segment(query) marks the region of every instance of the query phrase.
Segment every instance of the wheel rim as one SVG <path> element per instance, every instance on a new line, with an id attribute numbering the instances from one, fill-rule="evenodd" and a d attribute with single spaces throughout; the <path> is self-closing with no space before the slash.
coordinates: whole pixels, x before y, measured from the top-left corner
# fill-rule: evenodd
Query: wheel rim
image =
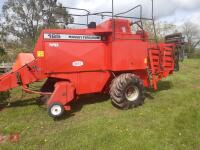
<path id="1" fill-rule="evenodd" d="M 57 105 L 53 105 L 55 106 L 52 106 L 51 111 L 52 115 L 57 116 L 58 116 L 62 113 L 62 109 L 61 106 Z"/>
<path id="2" fill-rule="evenodd" d="M 127 100 L 130 101 L 136 101 L 138 99 L 139 95 L 139 91 L 138 87 L 134 86 L 129 86 L 126 90 L 125 95 Z"/>

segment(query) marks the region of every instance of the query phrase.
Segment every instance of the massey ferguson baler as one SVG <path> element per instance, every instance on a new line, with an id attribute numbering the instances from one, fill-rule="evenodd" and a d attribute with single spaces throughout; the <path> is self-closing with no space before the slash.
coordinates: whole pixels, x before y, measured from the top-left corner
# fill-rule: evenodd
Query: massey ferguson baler
<path id="1" fill-rule="evenodd" d="M 42 95 L 42 98 L 46 100 L 49 115 L 52 117 L 60 117 L 66 109 L 66 111 L 71 110 L 70 103 L 81 95 L 93 93 L 101 93 L 105 92 L 109 93 L 113 104 L 119 108 L 126 109 L 136 107 L 143 104 L 145 98 L 144 91 L 144 87 L 157 89 L 157 83 L 163 78 L 173 73 L 174 69 L 176 44 L 169 44 L 153 42 L 149 38 L 148 33 L 139 25 L 139 21 L 133 22 L 126 18 L 121 16 L 122 14 L 115 15 L 111 18 L 98 25 L 94 22 L 88 23 L 88 28 L 82 29 L 58 29 L 54 30 L 50 29 L 43 30 L 37 42 L 33 53 L 22 53 L 18 55 L 16 62 L 11 71 L 5 74 L 0 77 L 0 91 L 6 91 L 21 86 L 23 90 L 29 93 L 37 93 Z M 46 80 L 40 91 L 32 91 L 28 86 L 34 82 Z M 132 31 L 132 26 L 135 24 L 142 28 L 134 33 Z"/>

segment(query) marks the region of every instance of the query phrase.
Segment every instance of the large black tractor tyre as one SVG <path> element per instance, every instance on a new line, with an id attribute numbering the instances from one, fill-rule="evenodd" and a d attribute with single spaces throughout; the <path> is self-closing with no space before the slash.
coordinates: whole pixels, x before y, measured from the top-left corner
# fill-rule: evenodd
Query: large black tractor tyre
<path id="1" fill-rule="evenodd" d="M 114 79 L 111 84 L 110 89 L 110 97 L 114 106 L 115 106 L 118 108 L 125 110 L 139 106 L 143 104 L 145 99 L 143 82 L 141 81 L 139 77 L 133 74 L 129 73 L 125 74 L 122 74 Z"/>

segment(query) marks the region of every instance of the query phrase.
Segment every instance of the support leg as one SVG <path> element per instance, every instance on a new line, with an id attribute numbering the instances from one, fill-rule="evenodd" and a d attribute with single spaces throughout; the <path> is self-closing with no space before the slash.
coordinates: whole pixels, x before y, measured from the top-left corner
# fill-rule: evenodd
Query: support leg
<path id="1" fill-rule="evenodd" d="M 63 114 L 64 110 L 71 110 L 70 106 L 68 104 L 74 99 L 75 95 L 75 88 L 72 83 L 63 81 L 64 82 L 59 82 L 55 84 L 55 87 L 54 91 L 52 95 L 47 103 L 49 115 L 55 118 L 55 117 L 59 117 Z"/>

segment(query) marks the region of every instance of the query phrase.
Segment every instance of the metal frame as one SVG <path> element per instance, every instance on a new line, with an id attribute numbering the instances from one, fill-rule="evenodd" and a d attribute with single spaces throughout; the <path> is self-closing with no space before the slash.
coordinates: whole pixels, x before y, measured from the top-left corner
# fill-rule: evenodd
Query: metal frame
<path id="1" fill-rule="evenodd" d="M 69 14 L 67 15 L 74 17 L 72 16 L 79 17 L 86 17 L 87 21 L 86 19 L 87 23 L 86 24 L 78 23 L 72 22 L 74 23 L 67 23 L 70 24 L 85 26 L 88 26 L 89 24 L 89 17 L 92 16 L 101 16 L 102 18 L 104 17 L 108 17 L 112 18 L 113 22 L 112 28 L 113 34 L 113 40 L 115 40 L 115 18 L 135 19 L 140 20 L 136 22 L 135 23 L 143 30 L 141 31 L 145 32 L 143 26 L 143 22 L 144 20 L 148 21 L 152 21 L 154 30 L 154 39 L 149 39 L 152 40 L 156 40 L 156 44 L 157 42 L 157 35 L 155 26 L 154 15 L 154 0 L 151 0 L 152 4 L 152 16 L 151 18 L 147 18 L 143 17 L 143 9 L 142 5 L 138 5 L 124 12 L 123 12 L 116 14 L 115 13 L 114 4 L 114 0 L 112 0 L 112 11 L 110 12 L 103 12 L 91 13 L 89 10 L 85 9 L 70 7 L 61 7 L 69 10 L 73 10 L 82 11 L 86 14 Z M 125 16 L 126 14 L 139 8 L 140 10 L 140 17 L 134 17 L 136 16 L 128 17 L 130 16 Z M 66 23 L 64 22 L 55 22 L 58 23 Z M 61 8 L 58 6 L 57 6 L 57 7 Z M 137 38 L 136 40 L 138 40 Z"/>

